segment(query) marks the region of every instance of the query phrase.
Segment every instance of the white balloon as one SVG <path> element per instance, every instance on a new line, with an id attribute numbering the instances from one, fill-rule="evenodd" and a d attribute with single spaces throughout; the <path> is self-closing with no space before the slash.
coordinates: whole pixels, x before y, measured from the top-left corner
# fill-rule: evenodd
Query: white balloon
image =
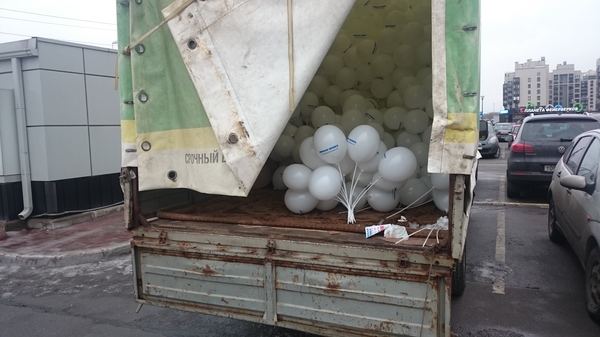
<path id="1" fill-rule="evenodd" d="M 448 212 L 449 208 L 449 191 L 447 190 L 443 190 L 433 189 L 432 194 L 433 199 L 435 204 L 437 208 L 445 212 Z"/>
<path id="2" fill-rule="evenodd" d="M 372 127 L 378 132 L 379 138 L 379 139 L 383 139 L 385 131 L 383 127 L 380 123 L 370 121 L 366 124 Z"/>
<path id="3" fill-rule="evenodd" d="M 278 156 L 285 159 L 286 158 L 291 157 L 295 144 L 294 139 L 290 136 L 286 134 L 282 134 L 277 141 L 273 149 L 273 152 Z"/>
<path id="4" fill-rule="evenodd" d="M 337 165 L 339 165 L 339 169 L 341 170 L 343 175 L 347 175 L 349 173 L 353 171 L 356 166 L 356 164 L 350 157 L 347 153 L 343 160 Z"/>
<path id="5" fill-rule="evenodd" d="M 329 164 L 321 158 L 317 153 L 314 147 L 313 141 L 314 137 L 311 136 L 303 140 L 301 144 L 299 149 L 299 153 L 302 163 L 313 170 L 321 166 Z"/>
<path id="6" fill-rule="evenodd" d="M 412 109 L 418 109 L 425 108 L 427 101 L 429 97 L 425 90 L 422 86 L 417 84 L 418 85 L 412 85 L 407 88 L 404 92 L 403 98 L 405 104 L 407 108 Z"/>
<path id="7" fill-rule="evenodd" d="M 375 77 L 375 75 L 371 65 L 367 64 L 362 64 L 357 67 L 356 72 L 357 77 L 358 81 L 362 84 L 369 85 Z"/>
<path id="8" fill-rule="evenodd" d="M 392 107 L 388 109 L 383 114 L 383 123 L 385 127 L 391 130 L 398 130 L 402 124 L 404 120 L 406 113 L 407 113 L 405 109 L 401 107 Z"/>
<path id="9" fill-rule="evenodd" d="M 331 166 L 323 166 L 314 170 L 310 176 L 308 184 L 308 190 L 313 196 L 319 200 L 329 200 L 335 197 L 341 191 L 342 178 L 338 170 Z"/>
<path id="10" fill-rule="evenodd" d="M 363 96 L 359 94 L 355 94 L 350 96 L 343 102 L 342 111 L 345 112 L 349 110 L 353 110 L 366 111 L 367 109 L 367 102 Z"/>
<path id="11" fill-rule="evenodd" d="M 410 178 L 406 183 L 399 191 L 400 203 L 405 206 L 412 205 L 410 204 L 417 205 L 423 203 L 427 201 L 429 196 L 429 189 L 424 182 L 417 178 Z"/>
<path id="12" fill-rule="evenodd" d="M 336 164 L 342 161 L 346 155 L 347 149 L 347 144 L 344 132 L 336 126 L 332 125 L 324 125 L 317 129 L 313 137 L 314 148 L 321 159 L 331 164 Z"/>
<path id="13" fill-rule="evenodd" d="M 392 53 L 397 44 L 398 38 L 398 31 L 390 27 L 386 27 L 379 32 L 377 36 L 378 48 L 380 48 L 382 52 L 389 54 Z"/>
<path id="14" fill-rule="evenodd" d="M 424 33 L 423 26 L 418 22 L 410 22 L 405 25 L 402 29 L 400 33 L 400 40 L 412 45 L 413 46 L 417 46 L 423 39 Z"/>
<path id="15" fill-rule="evenodd" d="M 288 166 L 280 166 L 274 171 L 272 179 L 272 183 L 275 190 L 285 190 L 288 188 L 287 187 L 283 181 L 283 173 L 285 169 Z"/>
<path id="16" fill-rule="evenodd" d="M 371 82 L 370 91 L 375 98 L 380 99 L 386 98 L 393 89 L 394 87 L 390 78 L 376 78 Z"/>
<path id="17" fill-rule="evenodd" d="M 361 171 L 368 172 L 376 172 L 378 169 L 379 163 L 387 149 L 386 145 L 383 141 L 379 141 L 379 144 L 375 154 L 372 158 L 367 161 L 358 163 L 358 167 Z"/>
<path id="18" fill-rule="evenodd" d="M 312 124 L 316 129 L 324 125 L 329 124 L 335 124 L 335 113 L 330 107 L 323 105 L 316 107 L 311 116 L 311 120 Z"/>
<path id="19" fill-rule="evenodd" d="M 310 176 L 311 176 L 312 170 L 306 166 L 301 164 L 292 164 L 287 166 L 283 172 L 283 181 L 286 186 L 290 189 L 299 190 L 304 190 L 308 189 L 308 184 Z"/>
<path id="20" fill-rule="evenodd" d="M 394 136 L 387 132 L 385 132 L 383 137 L 382 140 L 385 144 L 387 149 L 388 148 L 389 149 L 395 146 L 396 142 Z"/>
<path id="21" fill-rule="evenodd" d="M 325 211 L 333 210 L 339 203 L 339 201 L 335 199 L 332 199 L 328 200 L 319 200 L 319 201 L 316 207 L 318 210 Z"/>
<path id="22" fill-rule="evenodd" d="M 331 107 L 335 107 L 339 105 L 339 99 L 341 94 L 344 91 L 335 85 L 330 85 L 324 92 L 323 97 L 324 101 L 327 105 Z"/>
<path id="23" fill-rule="evenodd" d="M 421 135 L 422 141 L 428 143 L 429 145 L 431 138 L 432 127 L 430 124 L 423 132 Z"/>
<path id="24" fill-rule="evenodd" d="M 377 52 L 377 45 L 375 41 L 370 39 L 364 39 L 358 43 L 356 51 L 359 60 L 364 63 L 368 63 L 372 61 L 375 57 Z"/>
<path id="25" fill-rule="evenodd" d="M 383 178 L 395 182 L 399 182 L 407 179 L 413 175 L 417 167 L 417 162 L 416 158 L 410 149 L 403 147 L 396 147 L 386 151 L 378 166 L 378 171 Z"/>
<path id="26" fill-rule="evenodd" d="M 394 182 L 382 178 L 379 172 L 375 172 L 373 175 L 372 180 L 373 184 L 380 189 L 388 191 L 391 191 L 395 189 L 399 189 L 405 185 L 406 181 Z"/>
<path id="27" fill-rule="evenodd" d="M 368 172 L 360 171 L 355 178 L 357 182 L 357 186 L 366 187 L 372 180 L 372 178 L 374 174 L 374 172 Z"/>
<path id="28" fill-rule="evenodd" d="M 325 56 L 325 57 L 322 62 L 321 66 L 324 72 L 327 76 L 335 76 L 339 70 L 343 68 L 345 63 L 343 58 L 342 57 L 338 55 L 333 55 L 332 54 Z"/>
<path id="29" fill-rule="evenodd" d="M 409 132 L 405 131 L 401 131 L 398 135 L 396 139 L 396 145 L 400 147 L 410 147 L 411 145 L 422 141 L 421 137 L 417 134 L 413 134 Z"/>
<path id="30" fill-rule="evenodd" d="M 365 118 L 366 116 L 368 122 L 374 122 L 378 124 L 383 125 L 383 113 L 380 111 L 376 109 L 372 108 L 373 109 L 368 109 L 365 113 Z"/>
<path id="31" fill-rule="evenodd" d="M 344 90 L 353 88 L 358 82 L 358 78 L 354 69 L 348 67 L 344 67 L 337 72 L 335 78 L 335 84 L 340 88 Z"/>
<path id="32" fill-rule="evenodd" d="M 424 142 L 418 142 L 411 145 L 410 145 L 409 149 L 412 151 L 415 156 L 417 160 L 417 165 L 420 167 L 426 166 L 428 162 L 429 146 L 429 144 Z"/>
<path id="33" fill-rule="evenodd" d="M 290 136 L 293 138 L 296 131 L 297 131 L 298 127 L 292 124 L 288 123 L 285 127 L 283 131 L 282 130 L 282 134 L 285 134 Z"/>
<path id="34" fill-rule="evenodd" d="M 313 127 L 306 125 L 301 125 L 303 126 L 299 126 L 293 136 L 295 143 L 298 144 L 302 143 L 306 138 L 311 137 L 314 135 L 315 130 Z"/>
<path id="35" fill-rule="evenodd" d="M 347 137 L 348 149 L 348 153 L 353 160 L 358 163 L 366 162 L 376 154 L 379 146 L 380 140 L 379 134 L 376 129 L 368 125 L 359 125 L 352 130 Z"/>
<path id="36" fill-rule="evenodd" d="M 406 44 L 402 44 L 394 49 L 393 54 L 393 58 L 395 65 L 399 68 L 409 68 L 413 66 L 416 62 L 416 55 L 414 47 Z"/>
<path id="37" fill-rule="evenodd" d="M 304 214 L 308 213 L 314 209 L 318 203 L 318 200 L 307 191 L 300 191 L 292 190 L 288 189 L 285 194 L 284 199 L 285 204 L 288 209 L 293 212 L 297 214 Z"/>
<path id="38" fill-rule="evenodd" d="M 367 201 L 370 206 L 375 210 L 381 212 L 388 212 L 392 210 L 398 206 L 399 202 L 399 197 L 396 190 L 388 191 L 380 189 L 376 187 L 372 187 L 367 194 Z"/>
<path id="39" fill-rule="evenodd" d="M 355 46 L 351 46 L 343 55 L 343 59 L 345 63 L 345 65 L 351 68 L 356 68 L 362 63 L 358 56 L 357 51 L 357 47 Z"/>
<path id="40" fill-rule="evenodd" d="M 448 190 L 449 188 L 450 181 L 449 180 L 449 174 L 445 173 L 431 173 L 431 177 L 430 177 L 432 185 L 437 189 L 442 190 Z"/>
<path id="41" fill-rule="evenodd" d="M 319 100 L 318 96 L 314 93 L 307 91 L 301 99 L 299 103 L 302 119 L 305 121 L 310 121 L 311 116 L 313 111 L 319 104 Z"/>
<path id="42" fill-rule="evenodd" d="M 323 97 L 324 93 L 325 90 L 330 86 L 330 82 L 329 81 L 325 76 L 319 75 L 315 75 L 312 80 L 307 90 L 314 93 L 319 97 Z"/>
<path id="43" fill-rule="evenodd" d="M 386 100 L 387 106 L 391 108 L 392 107 L 399 107 L 404 105 L 403 94 L 398 90 L 393 90 L 388 96 Z"/>
<path id="44" fill-rule="evenodd" d="M 352 130 L 358 126 L 366 123 L 367 119 L 364 113 L 358 110 L 350 109 L 343 113 L 340 123 L 344 131 L 349 134 Z"/>
<path id="45" fill-rule="evenodd" d="M 427 103 L 425 109 L 426 112 L 429 118 L 433 119 L 434 115 L 433 105 L 432 98 L 430 98 Z"/>
<path id="46" fill-rule="evenodd" d="M 375 75 L 381 77 L 385 77 L 391 75 L 395 67 L 394 61 L 391 55 L 385 54 L 376 55 L 372 62 L 371 61 L 373 71 Z"/>

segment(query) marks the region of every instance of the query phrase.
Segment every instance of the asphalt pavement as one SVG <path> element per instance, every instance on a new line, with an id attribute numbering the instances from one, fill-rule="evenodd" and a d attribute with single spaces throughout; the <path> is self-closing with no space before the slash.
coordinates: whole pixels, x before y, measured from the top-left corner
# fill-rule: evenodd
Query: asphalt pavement
<path id="1" fill-rule="evenodd" d="M 82 213 L 53 218 L 46 218 L 40 217 L 28 219 L 26 228 L 15 230 L 6 230 L 6 239 L 0 241 L 0 263 L 14 263 L 35 266 L 42 266 L 57 267 L 94 262 L 118 255 L 128 254 L 130 250 L 131 233 L 125 228 L 124 207 L 120 205 Z"/>

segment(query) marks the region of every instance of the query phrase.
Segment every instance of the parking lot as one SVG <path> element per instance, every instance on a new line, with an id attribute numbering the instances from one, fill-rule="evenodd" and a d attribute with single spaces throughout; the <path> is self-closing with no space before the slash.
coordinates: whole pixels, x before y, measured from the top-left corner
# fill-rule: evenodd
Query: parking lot
<path id="1" fill-rule="evenodd" d="M 481 159 L 475 197 L 467 239 L 467 289 L 462 297 L 455 298 L 452 303 L 452 330 L 459 336 L 488 337 L 503 336 L 600 336 L 600 326 L 592 321 L 587 314 L 584 293 L 584 271 L 572 250 L 566 245 L 556 245 L 548 239 L 546 223 L 547 219 L 547 204 L 544 190 L 530 190 L 518 199 L 507 199 L 505 192 L 505 179 L 507 144 L 501 142 L 502 152 L 498 159 Z"/>

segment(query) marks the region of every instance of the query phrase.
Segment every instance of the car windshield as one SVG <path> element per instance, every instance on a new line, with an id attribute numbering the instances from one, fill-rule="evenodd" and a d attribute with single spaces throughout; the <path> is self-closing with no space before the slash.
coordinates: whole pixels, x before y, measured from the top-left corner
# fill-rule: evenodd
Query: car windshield
<path id="1" fill-rule="evenodd" d="M 586 131 L 592 130 L 600 127 L 600 123 L 593 120 L 577 120 L 562 119 L 558 120 L 535 120 L 524 123 L 521 135 L 521 139 L 525 141 L 570 141 L 578 135 Z"/>
<path id="2" fill-rule="evenodd" d="M 508 123 L 499 123 L 495 125 L 495 129 L 498 130 L 510 130 L 512 128 L 512 124 Z"/>

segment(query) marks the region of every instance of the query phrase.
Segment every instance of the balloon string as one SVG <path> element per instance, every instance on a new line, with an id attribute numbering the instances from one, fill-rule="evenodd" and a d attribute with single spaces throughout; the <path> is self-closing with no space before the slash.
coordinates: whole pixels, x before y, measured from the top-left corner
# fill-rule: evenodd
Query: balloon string
<path id="1" fill-rule="evenodd" d="M 401 213 L 412 206 L 414 204 L 423 197 L 430 193 L 433 189 L 432 187 L 430 190 L 429 190 L 425 193 L 410 204 L 404 208 L 399 211 L 392 214 L 386 217 L 385 219 L 392 217 Z"/>

